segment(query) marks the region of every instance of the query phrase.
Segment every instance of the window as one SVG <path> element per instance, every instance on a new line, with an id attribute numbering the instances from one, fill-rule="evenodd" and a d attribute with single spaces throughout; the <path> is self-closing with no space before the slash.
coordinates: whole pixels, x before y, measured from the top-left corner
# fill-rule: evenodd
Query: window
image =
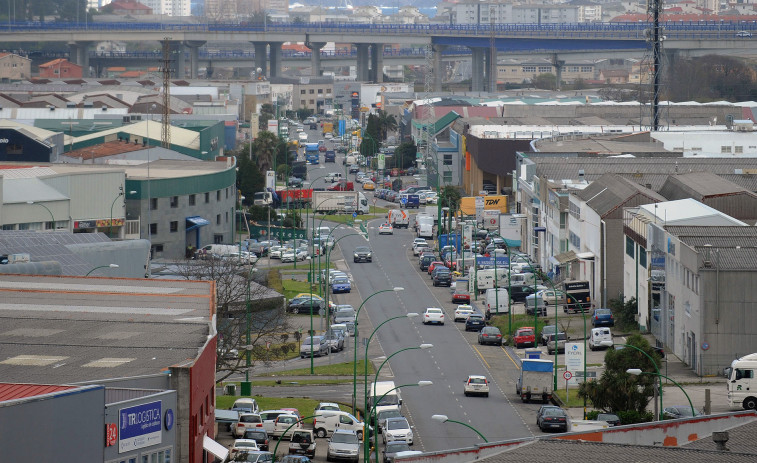
<path id="1" fill-rule="evenodd" d="M 314 99 L 310 99 L 309 102 L 310 105 L 313 105 L 315 103 Z"/>
<path id="2" fill-rule="evenodd" d="M 593 70 L 592 66 L 582 66 L 581 68 L 581 72 L 592 72 Z"/>
<path id="3" fill-rule="evenodd" d="M 156 223 L 151 223 L 149 227 L 150 227 L 150 235 L 157 235 L 158 231 L 158 224 Z"/>
<path id="4" fill-rule="evenodd" d="M 444 183 L 448 184 L 452 182 L 453 178 L 452 173 L 451 171 L 445 171 L 443 174 L 443 179 Z"/>
<path id="5" fill-rule="evenodd" d="M 170 207 L 173 208 L 177 208 L 178 206 L 178 196 L 172 196 L 170 199 Z"/>
<path id="6" fill-rule="evenodd" d="M 150 198 L 150 210 L 157 210 L 158 208 L 158 199 L 156 198 Z"/>
<path id="7" fill-rule="evenodd" d="M 217 225 L 220 225 L 221 223 L 221 216 L 222 215 L 218 214 L 217 213 L 216 220 Z"/>
<path id="8" fill-rule="evenodd" d="M 306 104 L 306 100 L 302 99 L 301 101 L 300 99 L 300 105 L 304 107 Z"/>
<path id="9" fill-rule="evenodd" d="M 221 192 L 219 189 L 216 193 L 216 199 L 217 201 L 221 201 Z"/>
<path id="10" fill-rule="evenodd" d="M 538 72 L 541 73 L 551 73 L 552 69 L 552 67 L 550 66 L 539 66 L 538 68 Z"/>
<path id="11" fill-rule="evenodd" d="M 734 149 L 736 154 L 742 154 L 743 152 L 743 146 L 735 146 Z"/>
<path id="12" fill-rule="evenodd" d="M 633 240 L 630 237 L 626 236 L 626 253 L 629 257 L 634 258 L 635 254 L 634 250 L 635 244 Z"/>
<path id="13" fill-rule="evenodd" d="M 228 223 L 229 221 L 229 215 L 228 211 L 226 212 L 225 213 L 225 222 Z"/>
<path id="14" fill-rule="evenodd" d="M 171 221 L 170 224 L 170 232 L 177 232 L 178 230 L 178 221 Z"/>
<path id="15" fill-rule="evenodd" d="M 522 72 L 527 73 L 534 73 L 537 71 L 537 67 L 535 66 L 523 66 L 522 68 Z"/>
<path id="16" fill-rule="evenodd" d="M 571 231 L 570 233 L 569 231 L 569 240 L 572 246 L 576 247 L 575 248 L 580 250 L 580 237 Z"/>
<path id="17" fill-rule="evenodd" d="M 204 194 L 205 200 L 205 202 L 206 204 L 210 202 L 210 194 L 211 193 L 207 192 Z"/>
<path id="18" fill-rule="evenodd" d="M 214 244 L 222 244 L 224 241 L 224 236 L 221 234 L 215 234 L 213 238 Z"/>
<path id="19" fill-rule="evenodd" d="M 309 89 L 309 94 L 313 94 L 315 93 L 314 89 Z"/>
<path id="20" fill-rule="evenodd" d="M 731 147 L 729 146 L 721 146 L 721 153 L 731 153 Z"/>
<path id="21" fill-rule="evenodd" d="M 642 247 L 640 245 L 639 250 L 639 266 L 643 268 L 647 268 L 647 254 L 646 250 Z"/>
<path id="22" fill-rule="evenodd" d="M 228 186 L 225 190 L 226 195 L 226 199 L 229 199 L 229 190 Z"/>
<path id="23" fill-rule="evenodd" d="M 443 165 L 452 165 L 452 154 L 444 154 L 443 161 Z"/>
<path id="24" fill-rule="evenodd" d="M 754 370 L 742 369 L 737 368 L 736 370 L 735 377 L 736 380 L 745 379 L 745 378 L 752 379 L 754 378 Z"/>
<path id="25" fill-rule="evenodd" d="M 318 89 L 317 92 L 318 94 L 322 94 L 323 93 L 323 89 Z"/>
<path id="26" fill-rule="evenodd" d="M 301 91 L 301 95 L 305 95 L 306 94 L 306 90 L 302 89 Z"/>
<path id="27" fill-rule="evenodd" d="M 163 244 L 157 244 L 153 246 L 155 253 L 161 253 L 164 251 L 164 247 Z"/>
<path id="28" fill-rule="evenodd" d="M 189 194 L 189 205 L 192 206 L 196 205 L 196 196 L 195 194 L 191 194 L 190 196 Z"/>

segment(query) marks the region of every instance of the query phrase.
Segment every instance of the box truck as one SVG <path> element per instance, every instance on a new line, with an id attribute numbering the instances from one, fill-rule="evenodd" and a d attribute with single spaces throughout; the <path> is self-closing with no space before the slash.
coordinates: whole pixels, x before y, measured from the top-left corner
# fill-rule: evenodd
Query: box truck
<path id="1" fill-rule="evenodd" d="M 516 392 L 520 397 L 523 402 L 534 400 L 539 400 L 543 403 L 547 403 L 552 399 L 553 363 L 551 360 L 539 359 L 523 359 L 521 362 L 521 372 L 516 384 Z"/>

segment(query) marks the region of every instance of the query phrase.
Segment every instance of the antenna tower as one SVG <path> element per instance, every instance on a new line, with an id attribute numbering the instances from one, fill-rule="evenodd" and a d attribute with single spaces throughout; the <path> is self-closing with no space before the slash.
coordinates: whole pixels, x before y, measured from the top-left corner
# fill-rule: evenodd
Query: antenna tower
<path id="1" fill-rule="evenodd" d="M 489 79 L 489 87 L 488 91 L 493 94 L 497 89 L 497 78 L 496 74 L 497 64 L 497 53 L 495 33 L 495 7 L 493 4 L 490 9 L 490 28 L 489 43 L 490 51 L 489 68 L 487 71 Z"/>
<path id="2" fill-rule="evenodd" d="M 162 109 L 161 144 L 162 148 L 170 149 L 170 95 L 171 73 L 171 46 L 170 37 L 166 37 L 163 42 L 162 51 L 162 65 L 161 69 L 163 80 Z"/>
<path id="3" fill-rule="evenodd" d="M 649 127 L 651 131 L 658 131 L 660 128 L 660 107 L 659 102 L 662 89 L 662 62 L 663 52 L 662 48 L 664 39 L 663 29 L 660 24 L 660 17 L 662 9 L 662 0 L 647 0 L 647 23 L 652 27 L 645 30 L 645 36 L 647 41 L 651 46 L 646 50 L 651 50 L 651 55 L 649 51 L 645 54 L 642 64 L 642 75 L 646 76 L 651 79 L 651 83 L 650 120 Z M 646 71 L 650 62 L 652 63 L 651 74 Z M 644 114 L 644 105 L 641 105 L 642 111 L 642 119 L 641 124 L 643 124 Z"/>

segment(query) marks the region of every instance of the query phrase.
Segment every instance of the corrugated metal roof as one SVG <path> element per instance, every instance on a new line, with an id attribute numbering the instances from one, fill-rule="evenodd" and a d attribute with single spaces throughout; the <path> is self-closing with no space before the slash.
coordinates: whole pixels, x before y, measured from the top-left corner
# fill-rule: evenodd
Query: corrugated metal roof
<path id="1" fill-rule="evenodd" d="M 92 139 L 101 138 L 110 134 L 116 134 L 123 132 L 153 140 L 159 140 L 162 129 L 162 123 L 154 120 L 147 120 L 120 127 L 111 129 L 107 129 L 99 132 L 78 137 L 74 137 L 75 143 L 77 143 Z M 185 147 L 191 149 L 200 150 L 200 133 L 194 131 L 173 126 L 169 126 L 171 144 Z"/>
<path id="2" fill-rule="evenodd" d="M 44 140 L 54 136 L 56 132 L 51 131 L 33 126 L 35 125 L 24 124 L 17 121 L 5 119 L 0 119 L 0 128 L 6 128 L 23 129 L 27 133 L 32 135 L 36 138 L 40 140 Z"/>
<path id="3" fill-rule="evenodd" d="M 0 173 L 6 180 L 11 179 L 34 178 L 57 174 L 57 172 L 49 167 L 43 166 L 21 166 L 9 165 L 11 166 L 2 165 L 0 168 Z"/>
<path id="4" fill-rule="evenodd" d="M 651 218 L 655 217 L 662 223 L 675 225 L 677 223 L 683 226 L 687 225 L 700 226 L 748 226 L 745 223 L 715 209 L 692 198 L 687 198 L 678 200 L 661 202 L 653 204 L 643 204 L 638 209 Z"/>
<path id="5" fill-rule="evenodd" d="M 12 383 L 0 383 L 0 402 L 30 397 L 38 396 L 55 392 L 63 391 L 76 388 L 78 386 L 66 386 L 54 385 L 34 384 Z"/>
<path id="6" fill-rule="evenodd" d="M 730 195 L 740 193 L 757 197 L 754 193 L 734 183 L 711 172 L 695 172 L 691 173 L 675 175 L 669 177 L 659 192 L 664 196 L 670 199 L 679 199 L 685 197 L 692 197 L 699 200 L 712 196 Z"/>
<path id="7" fill-rule="evenodd" d="M 589 207 L 598 213 L 601 217 L 621 206 L 634 196 L 639 194 L 649 198 L 650 202 L 661 201 L 665 201 L 665 198 L 651 190 L 644 187 L 616 174 L 605 174 L 590 184 L 587 188 L 575 192 L 576 196 L 585 201 Z"/>

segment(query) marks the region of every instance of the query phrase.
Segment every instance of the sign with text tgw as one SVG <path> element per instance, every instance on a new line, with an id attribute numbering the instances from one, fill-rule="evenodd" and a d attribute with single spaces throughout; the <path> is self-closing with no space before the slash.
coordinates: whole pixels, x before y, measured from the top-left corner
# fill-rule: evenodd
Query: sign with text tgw
<path id="1" fill-rule="evenodd" d="M 119 410 L 119 453 L 129 452 L 137 449 L 161 443 L 162 437 L 162 409 L 161 400 L 149 403 L 143 404 Z"/>

